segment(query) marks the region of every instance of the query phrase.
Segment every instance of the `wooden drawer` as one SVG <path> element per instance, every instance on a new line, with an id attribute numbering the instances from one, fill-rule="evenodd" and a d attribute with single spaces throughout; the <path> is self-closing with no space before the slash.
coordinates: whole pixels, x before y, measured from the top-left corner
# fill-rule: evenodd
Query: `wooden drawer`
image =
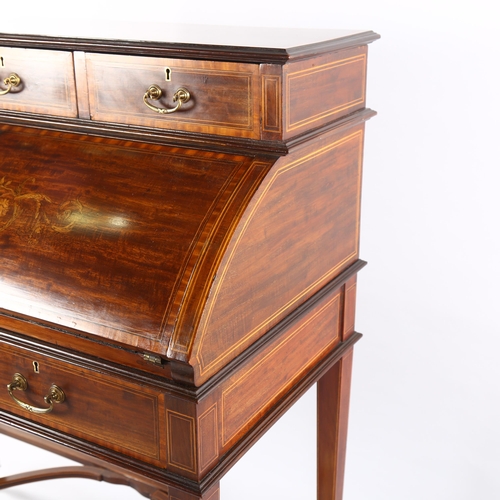
<path id="1" fill-rule="evenodd" d="M 95 120 L 169 129 L 252 138 L 259 138 L 259 67 L 255 64 L 204 61 L 96 54 L 86 54 L 86 64 L 91 118 Z M 176 112 L 161 114 L 147 107 L 144 101 L 144 95 L 152 84 L 159 86 L 163 94 L 159 100 L 147 100 L 150 104 L 159 108 L 170 109 L 177 106 L 172 97 L 179 88 L 187 88 L 191 97 Z"/>
<path id="2" fill-rule="evenodd" d="M 0 46 L 0 87 L 2 92 L 10 88 L 3 81 L 13 73 L 19 76 L 20 82 L 7 93 L 0 96 L 0 109 L 4 110 L 37 113 L 67 117 L 77 117 L 77 105 L 73 64 L 73 57 L 71 52 L 3 47 Z"/>
<path id="3" fill-rule="evenodd" d="M 0 408 L 57 430 L 152 464 L 161 466 L 166 461 L 161 448 L 165 426 L 164 419 L 164 398 L 160 391 L 128 379 L 105 373 L 105 368 L 97 369 L 58 359 L 35 350 L 25 349 L 0 340 L 0 378 L 3 387 L 0 391 Z M 28 384 L 27 390 L 13 390 L 13 395 L 20 401 L 38 408 L 45 408 L 49 406 L 44 399 L 53 383 L 64 391 L 65 399 L 62 403 L 55 404 L 52 413 L 39 414 L 20 407 L 10 396 L 6 387 L 12 380 L 15 373 L 23 374 Z"/>

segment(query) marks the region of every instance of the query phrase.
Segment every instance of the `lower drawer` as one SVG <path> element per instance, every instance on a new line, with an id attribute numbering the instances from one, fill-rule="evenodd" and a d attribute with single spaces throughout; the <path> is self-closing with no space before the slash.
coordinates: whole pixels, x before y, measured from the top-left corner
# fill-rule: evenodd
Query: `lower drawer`
<path id="1" fill-rule="evenodd" d="M 69 435 L 89 441 L 107 448 L 158 466 L 164 466 L 166 460 L 161 445 L 165 440 L 163 435 L 165 427 L 164 417 L 165 413 L 163 395 L 160 390 L 140 384 L 128 379 L 104 373 L 99 370 L 81 366 L 40 353 L 34 350 L 25 349 L 0 340 L 0 379 L 3 388 L 0 392 L 0 409 L 25 417 L 32 421 L 45 425 Z M 48 413 L 36 413 L 51 407 L 44 397 L 48 395 L 54 384 L 64 393 L 64 401 L 60 403 L 52 403 L 53 410 Z M 14 401 L 5 385 L 12 383 L 15 374 L 20 374 L 26 380 L 27 389 L 11 389 L 12 394 L 19 402 Z"/>

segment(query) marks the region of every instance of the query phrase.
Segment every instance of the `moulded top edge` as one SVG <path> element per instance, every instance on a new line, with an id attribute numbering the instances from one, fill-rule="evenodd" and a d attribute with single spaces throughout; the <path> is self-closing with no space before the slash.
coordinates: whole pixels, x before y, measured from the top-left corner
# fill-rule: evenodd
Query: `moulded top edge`
<path id="1" fill-rule="evenodd" d="M 204 58 L 262 63 L 267 62 L 285 62 L 290 59 L 300 58 L 327 50 L 334 50 L 350 46 L 369 43 L 380 37 L 373 31 L 349 30 L 285 28 L 195 25 L 174 25 L 159 23 L 144 23 L 96 24 L 80 26 L 59 22 L 58 26 L 46 26 L 41 33 L 39 26 L 30 30 L 28 26 L 9 26 L 10 33 L 0 33 L 0 43 L 17 46 L 120 53 L 177 57 Z"/>

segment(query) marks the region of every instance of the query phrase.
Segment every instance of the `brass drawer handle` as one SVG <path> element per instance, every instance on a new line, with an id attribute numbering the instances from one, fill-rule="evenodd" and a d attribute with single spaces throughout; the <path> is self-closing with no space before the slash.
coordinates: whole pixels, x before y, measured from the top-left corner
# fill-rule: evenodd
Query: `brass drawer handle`
<path id="1" fill-rule="evenodd" d="M 7 89 L 0 91 L 0 95 L 3 95 L 8 93 L 12 90 L 10 89 L 17 87 L 21 83 L 21 79 L 20 78 L 17 74 L 13 73 L 11 73 L 8 77 L 3 80 L 4 85 L 7 85 L 8 87 Z"/>
<path id="2" fill-rule="evenodd" d="M 175 93 L 173 97 L 173 101 L 177 103 L 175 107 L 169 109 L 165 108 L 160 108 L 153 105 L 148 102 L 148 99 L 157 100 L 161 98 L 162 94 L 162 90 L 157 85 L 153 84 L 149 88 L 143 96 L 143 100 L 146 106 L 152 110 L 160 114 L 167 114 L 172 113 L 180 109 L 183 103 L 188 102 L 191 96 L 188 90 L 182 87 L 178 89 Z"/>
<path id="3" fill-rule="evenodd" d="M 52 411 L 55 403 L 62 403 L 65 399 L 65 395 L 62 389 L 60 389 L 56 384 L 50 385 L 49 394 L 44 397 L 45 402 L 50 406 L 47 408 L 40 408 L 32 406 L 19 400 L 14 396 L 13 391 L 16 390 L 26 391 L 28 387 L 28 383 L 26 379 L 22 374 L 16 373 L 13 377 L 11 383 L 7 385 L 8 392 L 15 403 L 27 411 L 38 414 L 46 414 Z"/>

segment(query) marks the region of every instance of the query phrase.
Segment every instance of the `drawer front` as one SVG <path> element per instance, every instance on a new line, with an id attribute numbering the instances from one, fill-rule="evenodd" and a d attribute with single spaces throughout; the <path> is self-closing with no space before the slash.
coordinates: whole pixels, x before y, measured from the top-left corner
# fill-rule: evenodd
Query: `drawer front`
<path id="1" fill-rule="evenodd" d="M 77 111 L 75 81 L 73 66 L 73 58 L 71 52 L 45 50 L 0 47 L 0 92 L 9 91 L 0 95 L 0 109 L 4 110 L 46 114 L 67 117 L 77 117 Z M 13 74 L 19 77 L 18 85 L 5 84 L 4 80 Z"/>
<path id="2" fill-rule="evenodd" d="M 194 132 L 253 138 L 259 137 L 259 78 L 257 65 L 235 63 L 94 54 L 86 54 L 86 60 L 91 118 L 95 120 Z M 174 112 L 158 112 L 148 107 L 144 101 L 145 94 L 152 85 L 157 85 L 161 91 L 161 97 L 157 100 L 151 98 L 146 100 L 151 106 L 165 110 L 175 108 L 174 95 L 179 88 L 186 88 L 191 97 Z"/>
<path id="3" fill-rule="evenodd" d="M 42 354 L 5 343 L 0 341 L 0 378 L 2 385 L 0 392 L 0 408 L 57 430 L 152 464 L 160 466 L 166 462 L 161 445 L 164 440 L 163 433 L 165 428 L 163 395 L 157 390 L 95 370 L 65 362 Z M 24 390 L 12 390 L 12 394 L 21 402 L 42 409 L 50 407 L 43 397 L 49 394 L 52 384 L 58 386 L 65 394 L 64 402 L 53 404 L 53 409 L 50 413 L 38 414 L 22 407 L 11 398 L 6 387 L 17 372 L 26 379 L 28 387 Z"/>

